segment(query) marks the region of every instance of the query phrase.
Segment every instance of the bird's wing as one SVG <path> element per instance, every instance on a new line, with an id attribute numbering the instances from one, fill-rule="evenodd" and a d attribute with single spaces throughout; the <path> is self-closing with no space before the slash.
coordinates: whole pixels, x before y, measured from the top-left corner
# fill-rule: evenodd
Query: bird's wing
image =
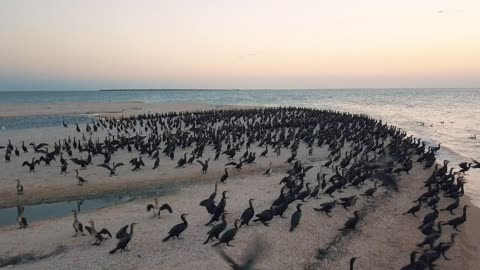
<path id="1" fill-rule="evenodd" d="M 223 259 L 234 269 L 238 269 L 239 265 L 229 256 L 222 250 L 220 249 L 218 249 L 218 252 Z"/>
<path id="2" fill-rule="evenodd" d="M 235 162 L 232 162 L 228 163 L 224 166 L 228 166 L 231 165 L 235 166 L 238 164 Z"/>
<path id="3" fill-rule="evenodd" d="M 47 143 L 41 143 L 35 146 L 35 150 L 37 150 L 48 145 Z"/>
<path id="4" fill-rule="evenodd" d="M 1 149 L 7 148 L 4 146 L 0 146 L 0 150 Z"/>
<path id="5" fill-rule="evenodd" d="M 98 167 L 102 167 L 108 169 L 110 171 L 112 171 L 112 168 L 106 164 L 101 164 L 99 165 L 98 166 Z"/>
<path id="6" fill-rule="evenodd" d="M 304 171 L 305 173 L 314 167 L 315 166 L 306 166 L 305 168 L 304 166 Z"/>
<path id="7" fill-rule="evenodd" d="M 81 159 L 80 161 L 78 158 L 71 158 L 72 162 L 73 162 L 78 165 L 82 165 Z"/>
<path id="8" fill-rule="evenodd" d="M 128 233 L 126 232 L 129 225 L 126 225 L 123 227 L 117 232 L 116 237 L 117 239 L 121 239 L 123 237 Z"/>
<path id="9" fill-rule="evenodd" d="M 26 165 L 29 166 L 30 166 L 30 162 L 26 161 L 24 161 L 22 165 L 22 167 Z"/>
<path id="10" fill-rule="evenodd" d="M 480 166 L 480 162 L 474 159 L 471 160 L 478 166 Z"/>
<path id="11" fill-rule="evenodd" d="M 92 233 L 92 228 L 88 226 L 85 226 L 85 228 L 91 236 Z"/>
<path id="12" fill-rule="evenodd" d="M 112 238 L 112 237 L 111 233 L 106 229 L 104 228 L 98 233 L 100 234 L 104 234 L 109 235 L 110 238 Z"/>
<path id="13" fill-rule="evenodd" d="M 116 163 L 114 167 L 116 168 L 121 166 L 125 166 L 124 165 L 123 163 L 117 163 L 117 165 Z"/>
<path id="14" fill-rule="evenodd" d="M 202 161 L 198 160 L 196 161 L 203 166 L 205 166 L 205 165 Z"/>
<path id="15" fill-rule="evenodd" d="M 167 204 L 166 203 L 162 205 L 159 210 L 165 210 L 165 209 L 169 211 L 171 213 L 173 212 L 172 208 Z"/>

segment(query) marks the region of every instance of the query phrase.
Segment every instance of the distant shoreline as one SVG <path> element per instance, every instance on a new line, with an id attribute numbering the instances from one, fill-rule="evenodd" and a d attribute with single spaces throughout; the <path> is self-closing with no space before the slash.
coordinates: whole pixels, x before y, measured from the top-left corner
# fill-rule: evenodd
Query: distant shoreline
<path id="1" fill-rule="evenodd" d="M 240 89 L 101 89 L 97 91 L 99 91 L 103 92 L 112 91 L 157 91 L 161 92 L 166 91 L 240 91 Z"/>

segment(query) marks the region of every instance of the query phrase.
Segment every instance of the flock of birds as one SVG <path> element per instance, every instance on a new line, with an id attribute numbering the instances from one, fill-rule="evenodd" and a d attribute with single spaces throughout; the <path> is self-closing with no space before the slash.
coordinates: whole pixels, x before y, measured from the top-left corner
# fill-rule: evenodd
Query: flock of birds
<path id="1" fill-rule="evenodd" d="M 213 149 L 213 161 L 218 161 L 221 154 L 231 161 L 225 165 L 224 173 L 215 184 L 214 192 L 198 204 L 206 209 L 207 230 L 204 245 L 214 241 L 213 246 L 225 245 L 230 246 L 242 226 L 251 226 L 258 223 L 268 226 L 275 217 L 285 218 L 284 213 L 291 206 L 297 209 L 291 216 L 288 231 L 293 232 L 300 224 L 302 217 L 302 208 L 308 200 L 326 198 L 332 199 L 312 209 L 330 217 L 337 204 L 346 209 L 353 207 L 360 198 L 375 199 L 375 194 L 380 187 L 398 191 L 397 178 L 399 174 L 408 174 L 415 162 L 422 163 L 424 168 L 434 167 L 433 173 L 425 182 L 426 191 L 418 197 L 414 206 L 404 213 L 415 215 L 424 207 L 430 207 L 433 211 L 425 216 L 419 228 L 426 238 L 417 245 L 421 250 L 412 251 L 410 264 L 401 269 L 432 269 L 436 260 L 442 256 L 447 260 L 446 253 L 454 244 L 456 233 L 452 234 L 450 242 L 439 242 L 443 226 L 452 226 L 456 231 L 467 219 L 467 205 L 463 206 L 463 215 L 444 221 L 437 221 L 440 211 L 447 211 L 453 215 L 455 210 L 460 207 L 460 198 L 464 193 L 464 174 L 471 168 L 480 168 L 480 162 L 462 163 L 458 172 L 445 161 L 442 167 L 435 163 L 435 154 L 440 148 L 440 143 L 437 147 L 430 146 L 398 129 L 366 116 L 304 108 L 266 108 L 262 109 L 226 110 L 160 114 L 145 114 L 128 117 L 92 120 L 83 130 L 76 124 L 75 129 L 82 137 L 68 137 L 53 143 L 53 151 L 49 150 L 47 143 L 25 145 L 22 141 L 21 148 L 23 152 L 33 151 L 40 156 L 22 164 L 30 172 L 43 163 L 47 166 L 58 160 L 61 165 L 61 174 L 68 173 L 69 161 L 76 165 L 75 176 L 78 186 L 89 182 L 78 173 L 93 165 L 93 157 L 102 156 L 103 162 L 97 166 L 105 168 L 110 176 L 115 176 L 124 163 L 112 161 L 117 151 L 124 150 L 139 155 L 129 161 L 132 172 L 146 168 L 143 158 L 152 160 L 154 170 L 159 168 L 161 156 L 174 160 L 176 151 L 183 151 L 183 155 L 177 160 L 177 169 L 199 162 L 202 174 L 207 174 L 211 157 L 203 158 L 206 147 Z M 249 207 L 235 220 L 232 228 L 227 229 L 227 194 L 235 191 L 223 191 L 218 202 L 218 183 L 226 184 L 229 177 L 228 168 L 239 170 L 245 165 L 254 163 L 257 158 L 253 145 L 264 149 L 258 157 L 266 157 L 270 154 L 280 155 L 281 151 L 288 151 L 290 156 L 285 162 L 291 164 L 280 182 L 281 190 L 267 209 L 257 210 L 253 207 L 254 198 L 249 199 Z M 328 160 L 322 163 L 320 170 L 316 175 L 316 186 L 306 180 L 307 173 L 315 166 L 305 166 L 297 155 L 302 143 L 308 150 L 308 154 L 312 156 L 314 147 L 326 147 L 329 153 Z M 84 234 L 84 228 L 94 240 L 93 245 L 99 246 L 105 239 L 112 238 L 112 234 L 106 229 L 97 230 L 92 220 L 86 227 L 78 220 L 78 210 L 73 210 L 75 236 Z M 121 228 L 115 236 L 118 240 L 116 247 L 109 252 L 126 251 L 134 235 L 135 222 Z M 252 269 L 262 246 L 257 243 L 246 261 L 237 263 L 220 249 L 219 254 L 234 269 Z M 180 237 L 188 228 L 188 213 L 181 213 L 181 222 L 170 229 L 163 242 Z M 146 210 L 159 218 L 161 211 L 174 212 L 168 203 L 160 205 L 156 197 L 152 204 L 147 205 Z M 347 219 L 341 231 L 355 231 L 362 217 L 359 211 L 354 211 L 353 216 Z M 0 147 L 6 149 L 5 162 L 11 162 L 12 151 L 19 158 L 20 150 L 9 141 L 8 145 Z M 17 220 L 20 228 L 27 228 L 27 221 L 23 214 L 23 207 L 18 207 Z M 103 141 L 91 138 L 98 131 L 108 132 Z M 436 209 L 441 200 L 453 200 L 445 209 Z M 358 190 L 358 195 L 340 196 L 346 189 Z M 23 195 L 23 185 L 17 179 L 17 195 Z M 267 177 L 272 174 L 272 162 L 263 175 Z M 352 270 L 357 258 L 352 258 L 349 265 Z M 361 193 L 360 187 L 374 185 Z M 233 160 L 240 155 L 238 162 Z M 74 157 L 74 150 L 79 156 Z"/>

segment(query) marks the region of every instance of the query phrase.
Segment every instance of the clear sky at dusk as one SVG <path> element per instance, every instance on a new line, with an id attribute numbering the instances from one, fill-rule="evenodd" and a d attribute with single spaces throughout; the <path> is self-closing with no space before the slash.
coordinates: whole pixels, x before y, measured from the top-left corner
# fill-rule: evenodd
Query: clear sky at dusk
<path id="1" fill-rule="evenodd" d="M 77 0 L 30 0 L 1 0 L 0 8 L 0 90 L 94 90 L 102 88 L 268 88 L 272 89 L 291 88 L 438 87 L 480 87 L 480 0 L 405 0 L 401 1 L 369 0 L 306 1 L 254 0 L 233 1 L 225 0 L 168 0 L 134 1 L 110 0 L 97 1 Z"/>

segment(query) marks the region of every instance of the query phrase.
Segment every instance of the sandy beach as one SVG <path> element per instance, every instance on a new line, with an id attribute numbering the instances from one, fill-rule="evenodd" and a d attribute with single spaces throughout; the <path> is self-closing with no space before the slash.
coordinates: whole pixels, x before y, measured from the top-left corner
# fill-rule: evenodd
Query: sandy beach
<path id="1" fill-rule="evenodd" d="M 202 245 L 210 226 L 206 226 L 209 216 L 199 202 L 209 196 L 229 160 L 223 154 L 218 161 L 211 162 L 207 174 L 202 174 L 200 165 L 196 162 L 183 168 L 175 168 L 178 159 L 186 152 L 188 158 L 192 148 L 176 151 L 174 161 L 162 155 L 159 168 L 152 171 L 153 161 L 145 155 L 146 167 L 136 173 L 131 170 L 128 161 L 139 154 L 120 149 L 113 157 L 113 161 L 128 164 L 119 168 L 112 178 L 104 168 L 91 165 L 79 174 L 89 181 L 83 186 L 77 186 L 73 171 L 78 166 L 71 164 L 66 175 L 60 175 L 60 166 L 58 162 L 50 166 L 38 165 L 34 174 L 20 164 L 38 155 L 31 151 L 12 158 L 11 163 L 0 162 L 0 207 L 26 206 L 39 203 L 100 197 L 104 194 L 147 190 L 159 187 L 174 187 L 174 191 L 159 198 L 159 203 L 169 203 L 175 212 L 161 214 L 161 218 L 153 218 L 151 213 L 146 213 L 146 205 L 153 202 L 151 197 L 79 214 L 79 220 L 86 225 L 89 220 L 95 221 L 97 229 L 106 228 L 113 233 L 126 224 L 137 222 L 135 236 L 129 246 L 132 251 L 121 254 L 109 255 L 108 251 L 115 247 L 116 239 L 105 240 L 99 247 L 91 246 L 91 237 L 73 237 L 72 216 L 33 222 L 27 229 L 18 230 L 16 225 L 0 227 L 0 261 L 29 253 L 38 257 L 56 250 L 58 254 L 24 263 L 11 264 L 8 269 L 229 269 L 227 265 L 210 245 Z M 415 163 L 409 175 L 400 176 L 398 193 L 380 186 L 373 200 L 363 197 L 348 211 L 339 206 L 334 209 L 331 218 L 312 209 L 333 199 L 326 196 L 316 199 L 310 198 L 304 203 L 301 223 L 294 232 L 289 233 L 290 217 L 295 210 L 293 203 L 286 212 L 286 219 L 274 218 L 268 228 L 257 222 L 241 228 L 231 248 L 221 247 L 236 260 L 248 250 L 254 240 L 260 238 L 268 245 L 258 259 L 257 269 L 347 269 L 350 257 L 359 257 L 355 269 L 398 269 L 408 264 L 410 251 L 423 251 L 415 246 L 424 239 L 417 227 L 430 208 L 423 208 L 416 217 L 401 214 L 413 205 L 412 201 L 425 191 L 420 189 L 432 172 Z M 240 171 L 229 169 L 230 177 L 225 184 L 219 184 L 219 191 L 229 190 L 226 210 L 228 226 L 248 207 L 248 200 L 253 197 L 256 214 L 268 208 L 280 192 L 279 182 L 293 165 L 284 162 L 291 154 L 283 150 L 279 157 L 271 152 L 265 157 L 257 157 L 254 164 L 244 166 Z M 234 108 L 230 106 L 213 106 L 198 104 L 167 105 L 163 104 L 130 102 L 126 103 L 92 103 L 1 106 L 0 113 L 2 117 L 41 115 L 86 114 L 114 116 L 176 111 L 180 109 L 189 111 Z M 468 222 L 461 226 L 456 245 L 448 252 L 449 261 L 441 259 L 436 262 L 440 269 L 476 269 L 480 261 L 478 257 L 480 237 L 476 230 L 480 224 L 480 210 L 472 205 L 467 195 L 461 199 L 461 205 L 470 205 Z M 82 134 L 76 133 L 73 125 L 68 128 L 58 127 L 16 130 L 1 132 L 0 145 L 6 145 L 10 138 L 15 146 L 20 147 L 21 142 L 52 143 L 69 136 L 81 140 Z M 314 166 L 306 175 L 305 180 L 316 186 L 316 174 L 321 171 L 329 176 L 335 173 L 331 170 L 320 166 L 328 160 L 328 147 L 315 147 L 311 157 L 305 145 L 301 143 L 297 159 L 308 165 Z M 188 213 L 189 226 L 180 240 L 161 241 L 172 226 L 180 222 L 180 213 Z M 338 231 L 355 210 L 359 211 L 362 218 L 356 232 L 344 233 Z M 345 197 L 361 193 L 374 185 L 370 183 L 360 189 L 349 188 L 334 197 Z M 18 196 L 15 189 L 15 179 L 20 179 L 25 189 L 24 195 Z M 100 130 L 92 135 L 92 140 L 103 140 L 108 132 Z M 447 241 L 454 230 L 445 226 L 441 241 Z M 213 158 L 215 152 L 207 146 L 202 159 Z M 273 173 L 270 177 L 261 175 L 268 167 L 272 162 Z M 454 217 L 447 212 L 441 212 L 439 220 L 448 220 Z M 329 250 L 322 260 L 318 259 L 318 249 Z M 250 150 L 258 154 L 265 149 L 254 144 Z M 103 159 L 102 155 L 93 157 L 93 164 L 101 164 Z M 452 201 L 442 198 L 438 207 L 443 208 Z M 76 152 L 73 156 L 86 158 L 86 154 L 80 155 Z M 455 216 L 461 215 L 460 207 Z"/>

